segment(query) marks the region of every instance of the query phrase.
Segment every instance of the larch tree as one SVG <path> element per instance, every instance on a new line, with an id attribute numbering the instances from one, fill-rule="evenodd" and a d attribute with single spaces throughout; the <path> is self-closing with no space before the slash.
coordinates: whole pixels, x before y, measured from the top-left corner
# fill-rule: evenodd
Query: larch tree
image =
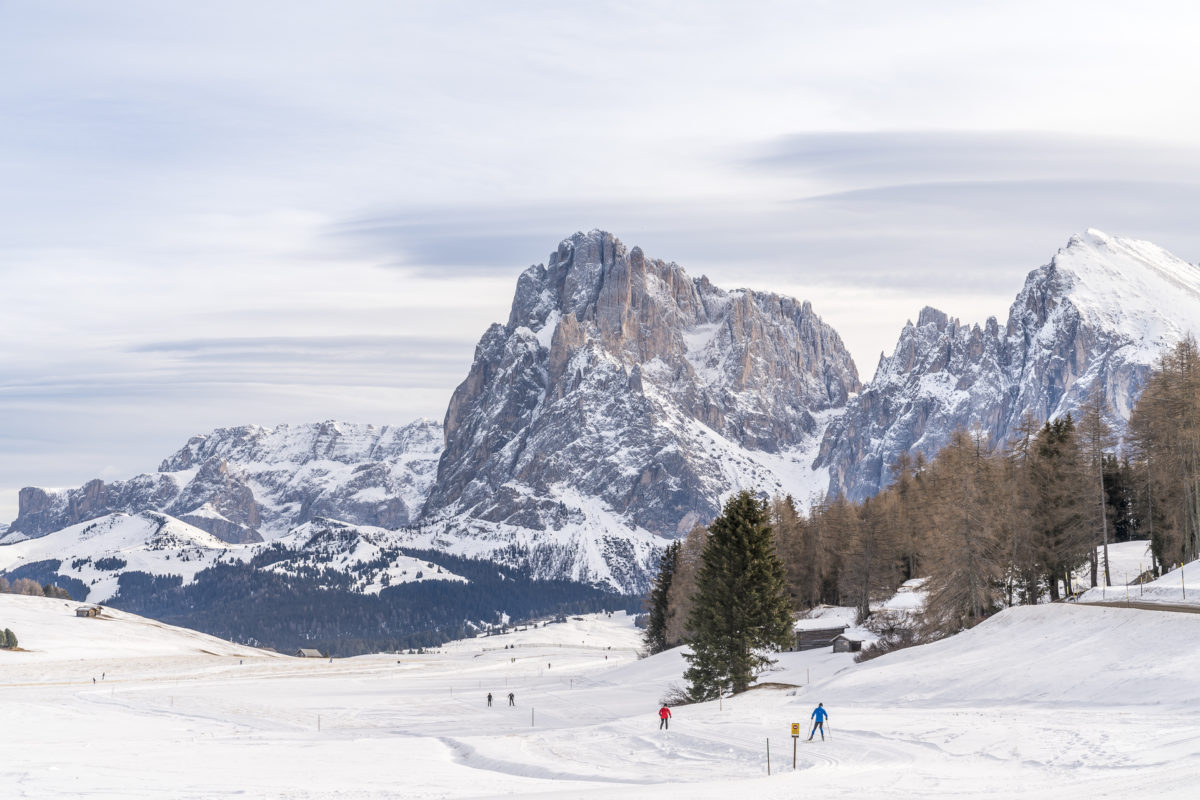
<path id="1" fill-rule="evenodd" d="M 1012 605 L 1018 602 L 1031 605 L 1036 604 L 1041 594 L 1042 578 L 1035 535 L 1034 510 L 1036 492 L 1033 484 L 1032 473 L 1035 445 L 1040 426 L 1032 414 L 1027 412 L 1015 428 L 1013 437 L 1005 448 L 1001 469 L 1003 477 L 1001 490 L 995 498 L 1000 504 L 1005 547 L 1006 573 L 1005 579 L 1007 603 Z"/>
<path id="2" fill-rule="evenodd" d="M 709 537 L 702 554 L 693 609 L 689 618 L 691 653 L 686 656 L 690 666 L 684 673 L 693 700 L 711 700 L 726 692 L 744 692 L 762 669 L 774 662 L 768 654 L 791 644 L 792 615 L 786 594 L 784 568 L 777 555 L 766 504 L 744 490 L 726 502 L 722 514 L 709 525 Z"/>
<path id="3" fill-rule="evenodd" d="M 863 502 L 858 509 L 857 523 L 842 543 L 842 556 L 839 574 L 840 593 L 844 602 L 852 603 L 856 610 L 856 622 L 861 625 L 870 615 L 870 603 L 873 596 L 884 591 L 893 590 L 899 582 L 894 531 L 891 521 L 896 503 L 893 493 L 885 492 Z"/>
<path id="4" fill-rule="evenodd" d="M 682 544 L 677 541 L 667 546 L 660 557 L 659 570 L 648 597 L 648 615 L 647 626 L 643 639 L 647 651 L 652 655 L 663 651 L 669 648 L 667 637 L 668 595 L 675 573 Z"/>
<path id="5" fill-rule="evenodd" d="M 841 495 L 829 502 L 814 506 L 807 519 L 801 520 L 801 561 L 800 600 L 802 606 L 810 608 L 822 603 L 837 605 L 841 603 L 841 575 L 845 544 L 858 526 L 858 509 Z"/>
<path id="6" fill-rule="evenodd" d="M 1148 531 L 1155 557 L 1163 568 L 1200 557 L 1200 353 L 1195 340 L 1188 338 L 1161 359 L 1131 415 L 1130 426 L 1132 449 L 1142 462 Z"/>
<path id="7" fill-rule="evenodd" d="M 793 606 L 797 608 L 805 605 L 802 597 L 803 587 L 811 563 L 805 558 L 803 523 L 791 496 L 777 497 L 770 502 L 770 524 L 773 531 L 777 553 L 784 567 L 787 590 Z"/>
<path id="8" fill-rule="evenodd" d="M 888 491 L 896 497 L 895 515 L 891 522 L 894 533 L 895 544 L 905 580 L 920 577 L 921 555 L 927 548 L 926 538 L 929 526 L 921 524 L 922 491 L 924 487 L 924 461 L 918 462 L 909 452 L 903 451 L 891 467 L 893 481 Z"/>
<path id="9" fill-rule="evenodd" d="M 677 559 L 671 583 L 667 593 L 667 606 L 665 638 L 668 647 L 678 646 L 690 638 L 691 632 L 687 624 L 691 614 L 701 560 L 701 556 L 708 538 L 708 529 L 702 525 L 695 525 L 683 540 Z"/>
<path id="10" fill-rule="evenodd" d="M 1051 600 L 1061 599 L 1057 584 L 1062 581 L 1067 595 L 1072 592 L 1072 572 L 1087 560 L 1092 543 L 1085 517 L 1085 480 L 1080 460 L 1072 416 L 1068 414 L 1063 418 L 1044 424 L 1037 436 L 1030 473 L 1032 492 L 1032 519 L 1038 562 L 1047 583 Z"/>
<path id="11" fill-rule="evenodd" d="M 1111 573 L 1108 556 L 1109 529 L 1108 516 L 1108 498 L 1104 482 L 1105 451 L 1112 448 L 1115 443 L 1115 437 L 1105 418 L 1108 405 L 1102 384 L 1098 381 L 1080 410 L 1080 418 L 1076 430 L 1076 436 L 1081 452 L 1081 465 L 1086 488 L 1086 495 L 1090 495 L 1093 512 L 1089 516 L 1096 521 L 1093 547 L 1089 555 L 1091 587 L 1095 587 L 1099 584 L 1100 562 L 1103 561 L 1103 580 L 1105 586 L 1111 586 Z"/>
<path id="12" fill-rule="evenodd" d="M 960 429 L 952 434 L 950 442 L 940 453 L 930 472 L 931 522 L 937 535 L 927 584 L 928 595 L 924 615 L 927 629 L 941 633 L 951 633 L 973 626 L 998 608 L 1003 585 L 1004 565 L 1000 518 L 995 498 L 999 490 L 998 465 L 991 457 L 985 436 L 980 430 L 970 433 Z"/>

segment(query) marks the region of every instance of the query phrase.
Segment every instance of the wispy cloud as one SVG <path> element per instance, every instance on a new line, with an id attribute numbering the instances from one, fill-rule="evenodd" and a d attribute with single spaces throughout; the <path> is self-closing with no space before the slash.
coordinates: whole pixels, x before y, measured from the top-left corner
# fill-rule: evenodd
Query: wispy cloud
<path id="1" fill-rule="evenodd" d="M 574 231 L 600 227 L 724 286 L 787 290 L 812 300 L 867 366 L 926 301 L 965 318 L 1004 312 L 1024 275 L 1085 226 L 1153 240 L 1191 261 L 1200 258 L 1200 236 L 1191 217 L 1200 197 L 1200 159 L 1191 143 L 1200 124 L 1200 54 L 1192 41 L 1200 13 L 1191 4 L 1157 4 L 1131 16 L 1120 4 L 1100 2 L 1082 16 L 1074 5 L 1019 0 L 1004 6 L 915 2 L 699 4 L 600 2 L 588 4 L 210 2 L 179 8 L 144 0 L 3 4 L 0 13 L 0 301 L 0 486 L 75 482 L 106 471 L 144 468 L 206 426 L 338 418 L 401 423 L 418 414 L 440 416 L 486 325 L 506 319 L 515 277 Z"/>

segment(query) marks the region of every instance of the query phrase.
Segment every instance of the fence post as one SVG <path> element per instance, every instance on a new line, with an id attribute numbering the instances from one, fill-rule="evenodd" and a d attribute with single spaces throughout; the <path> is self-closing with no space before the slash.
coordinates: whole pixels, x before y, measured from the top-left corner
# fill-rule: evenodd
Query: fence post
<path id="1" fill-rule="evenodd" d="M 767 764 L 768 774 L 770 777 L 771 771 L 770 762 L 770 758 L 769 737 L 767 737 L 766 741 L 767 751 L 766 749 L 767 755 Z"/>

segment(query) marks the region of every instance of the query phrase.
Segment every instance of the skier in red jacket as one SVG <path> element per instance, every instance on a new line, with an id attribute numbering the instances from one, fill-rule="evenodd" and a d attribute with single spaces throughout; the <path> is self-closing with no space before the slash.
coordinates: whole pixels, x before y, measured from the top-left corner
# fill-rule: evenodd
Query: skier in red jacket
<path id="1" fill-rule="evenodd" d="M 669 708 L 664 705 L 664 706 L 660 708 L 659 714 L 660 718 L 660 730 L 664 729 L 664 728 L 669 730 L 669 720 L 671 717 L 671 712 Z"/>

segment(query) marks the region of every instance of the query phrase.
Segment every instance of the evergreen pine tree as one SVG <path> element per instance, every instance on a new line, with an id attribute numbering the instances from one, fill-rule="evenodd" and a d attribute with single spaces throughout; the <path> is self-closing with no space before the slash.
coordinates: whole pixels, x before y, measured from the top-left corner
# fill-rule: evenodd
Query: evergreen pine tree
<path id="1" fill-rule="evenodd" d="M 1 635 L 4 641 L 3 643 L 3 647 L 9 649 L 15 648 L 18 646 L 18 642 L 17 638 L 11 629 L 5 628 Z"/>
<path id="2" fill-rule="evenodd" d="M 776 552 L 766 506 L 746 490 L 728 500 L 721 515 L 709 527 L 709 538 L 702 553 L 697 592 L 688 625 L 693 632 L 688 670 L 684 673 L 693 700 L 712 699 L 727 691 L 742 692 L 755 680 L 755 674 L 773 662 L 765 653 L 791 644 L 792 618 L 786 592 L 784 569 Z"/>
<path id="3" fill-rule="evenodd" d="M 648 598 L 649 611 L 646 631 L 644 637 L 645 646 L 651 655 L 664 651 L 669 648 L 667 634 L 668 597 L 678 562 L 681 546 L 681 542 L 673 542 L 664 551 L 660 558 L 659 571 Z"/>

